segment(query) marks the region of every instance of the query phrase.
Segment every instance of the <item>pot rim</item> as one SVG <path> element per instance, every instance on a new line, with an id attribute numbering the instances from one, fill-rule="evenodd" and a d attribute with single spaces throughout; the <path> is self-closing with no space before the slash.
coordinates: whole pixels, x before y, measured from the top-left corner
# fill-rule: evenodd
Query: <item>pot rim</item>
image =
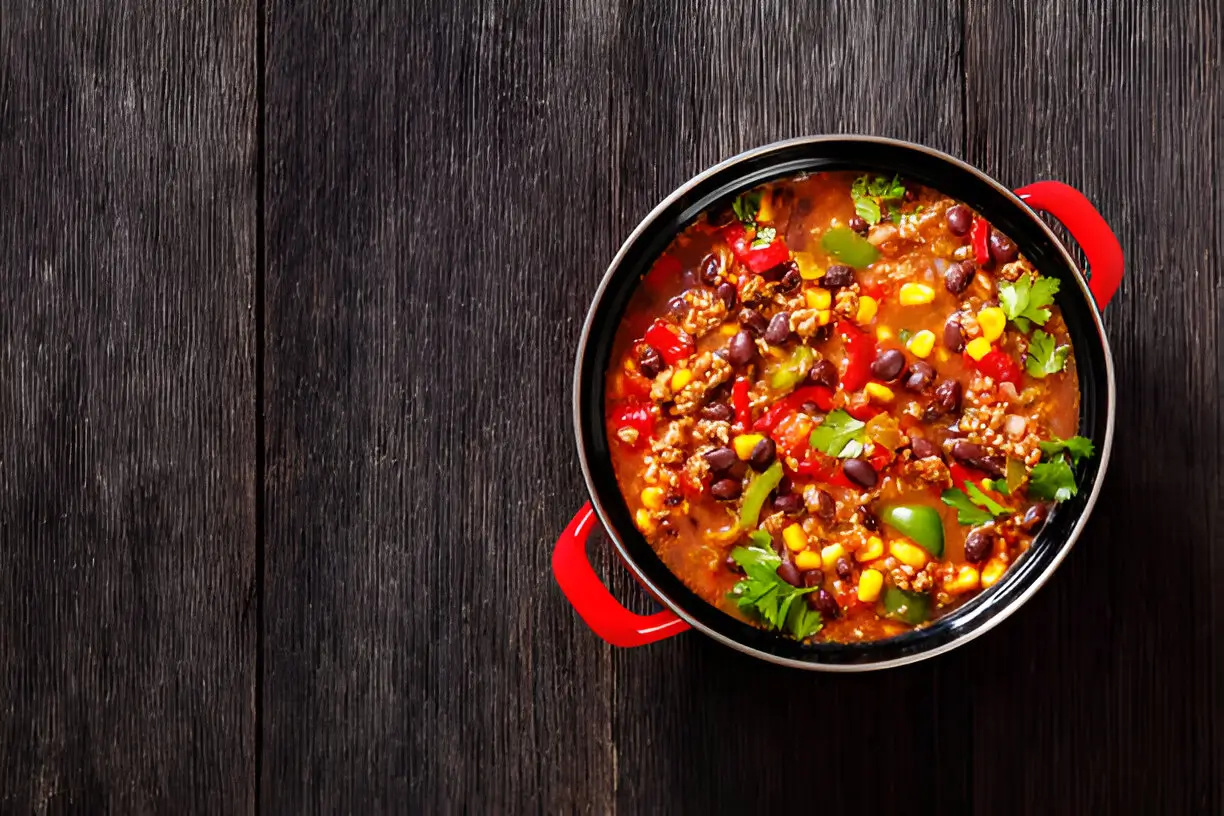
<path id="1" fill-rule="evenodd" d="M 829 134 L 781 140 L 744 151 L 707 168 L 680 185 L 649 212 L 622 243 L 605 272 L 591 301 L 578 342 L 574 371 L 572 397 L 573 421 L 581 468 L 592 506 L 624 563 L 637 581 L 658 601 L 698 631 L 735 650 L 775 664 L 816 671 L 859 672 L 898 667 L 937 656 L 969 642 L 998 626 L 1029 600 L 1047 582 L 1074 547 L 1097 502 L 1108 469 L 1115 427 L 1116 387 L 1113 360 L 1100 309 L 1087 284 L 1082 270 L 1046 222 L 1010 189 L 981 170 L 949 154 L 921 144 L 888 137 L 857 134 Z M 764 652 L 710 628 L 652 582 L 629 552 L 618 529 L 611 522 L 597 491 L 587 454 L 587 445 L 582 422 L 582 366 L 594 326 L 595 312 L 629 249 L 667 208 L 705 180 L 749 159 L 787 148 L 841 141 L 853 141 L 915 150 L 955 166 L 977 177 L 1025 212 L 1062 256 L 1088 305 L 1103 353 L 1107 394 L 1107 418 L 1094 485 L 1064 543 L 1053 553 L 1052 560 L 1017 594 L 977 626 L 957 633 L 945 642 L 899 657 L 856 663 L 828 663 L 800 660 Z"/>

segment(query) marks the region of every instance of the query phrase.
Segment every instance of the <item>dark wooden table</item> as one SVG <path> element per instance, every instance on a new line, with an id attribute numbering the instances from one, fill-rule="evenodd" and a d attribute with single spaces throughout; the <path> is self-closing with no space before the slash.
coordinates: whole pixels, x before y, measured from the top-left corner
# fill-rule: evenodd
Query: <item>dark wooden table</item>
<path id="1" fill-rule="evenodd" d="M 1167 3 L 851 2 L 735 4 L 610 2 L 347 4 L 319 1 L 5 0 L 0 18 L 0 812 L 515 813 L 1224 813 L 1224 518 L 1221 315 L 1224 268 L 1224 10 L 1219 0 Z M 1128 254 L 1127 277 L 1106 318 L 1118 372 L 1117 446 L 1098 509 L 1079 544 L 1048 587 L 992 634 L 937 660 L 869 676 L 816 676 L 764 665 L 695 635 L 624 652 L 597 641 L 562 599 L 547 569 L 553 540 L 585 496 L 568 419 L 571 359 L 587 304 L 618 243 L 662 196 L 707 165 L 749 147 L 793 135 L 849 131 L 906 137 L 958 155 L 1011 185 L 1055 177 L 1083 189 L 1115 228 Z M 615 591 L 638 609 L 649 606 L 600 540 L 593 553 Z"/>

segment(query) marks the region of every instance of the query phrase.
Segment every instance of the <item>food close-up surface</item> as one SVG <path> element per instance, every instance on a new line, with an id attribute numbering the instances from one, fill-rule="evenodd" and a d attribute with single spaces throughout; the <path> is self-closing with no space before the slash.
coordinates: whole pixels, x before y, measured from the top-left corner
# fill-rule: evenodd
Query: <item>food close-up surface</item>
<path id="1" fill-rule="evenodd" d="M 1075 466 L 1095 452 L 1078 430 L 1080 395 L 1074 350 L 1057 303 L 1060 280 L 1040 274 L 1010 238 L 965 204 L 901 176 L 839 171 L 788 176 L 743 192 L 708 210 L 683 229 L 643 275 L 619 324 L 605 381 L 605 419 L 616 480 L 636 526 L 668 568 L 701 598 L 739 619 L 801 641 L 861 642 L 890 638 L 948 614 L 996 584 L 1033 543 L 1058 504 L 1076 494 Z"/>

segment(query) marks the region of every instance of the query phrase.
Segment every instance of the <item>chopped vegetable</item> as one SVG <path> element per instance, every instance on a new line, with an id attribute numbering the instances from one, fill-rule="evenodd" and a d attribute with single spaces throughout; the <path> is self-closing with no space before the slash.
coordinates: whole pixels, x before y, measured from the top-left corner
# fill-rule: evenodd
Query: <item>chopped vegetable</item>
<path id="1" fill-rule="evenodd" d="M 864 387 L 866 393 L 869 398 L 878 403 L 890 403 L 895 397 L 894 392 L 888 387 L 882 384 L 874 382 L 868 382 Z"/>
<path id="2" fill-rule="evenodd" d="M 783 474 L 782 462 L 775 460 L 765 472 L 754 474 L 751 478 L 747 487 L 744 491 L 741 505 L 739 523 L 742 528 L 749 529 L 755 528 L 759 522 L 760 512 L 770 492 L 774 490 L 781 481 Z"/>
<path id="3" fill-rule="evenodd" d="M 744 193 L 737 197 L 732 206 L 735 216 L 744 224 L 749 226 L 754 224 L 760 208 L 763 193 L 759 190 Z"/>
<path id="4" fill-rule="evenodd" d="M 859 303 L 855 318 L 855 322 L 861 325 L 865 325 L 875 318 L 879 305 L 877 299 L 869 295 L 862 295 L 859 299 Z"/>
<path id="5" fill-rule="evenodd" d="M 1014 282 L 1002 281 L 999 285 L 999 297 L 1000 305 L 1008 318 L 1022 331 L 1028 333 L 1032 323 L 1043 326 L 1050 318 L 1052 313 L 1048 307 L 1054 305 L 1054 296 L 1059 290 L 1060 283 L 1057 279 L 1037 276 L 1035 280 L 1025 273 Z"/>
<path id="6" fill-rule="evenodd" d="M 840 458 L 855 458 L 861 454 L 866 437 L 864 430 L 866 426 L 865 422 L 852 418 L 845 410 L 837 409 L 827 414 L 822 423 L 811 434 L 810 443 L 813 448 L 828 455 Z"/>
<path id="7" fill-rule="evenodd" d="M 664 508 L 665 493 L 663 489 L 655 486 L 650 486 L 643 489 L 641 493 L 641 499 L 644 506 L 650 510 L 658 511 Z"/>
<path id="8" fill-rule="evenodd" d="M 979 217 L 974 219 L 971 230 L 971 243 L 974 253 L 976 263 L 980 266 L 985 266 L 990 262 L 989 241 L 991 226 L 985 219 Z"/>
<path id="9" fill-rule="evenodd" d="M 832 227 L 822 236 L 821 247 L 825 252 L 844 263 L 857 268 L 865 268 L 877 260 L 879 253 L 875 246 L 866 239 L 856 233 L 848 227 Z"/>
<path id="10" fill-rule="evenodd" d="M 1007 568 L 1007 563 L 998 558 L 992 558 L 982 569 L 980 575 L 980 582 L 983 589 L 993 586 L 1002 576 Z"/>
<path id="11" fill-rule="evenodd" d="M 657 410 L 652 403 L 644 402 L 631 402 L 623 405 L 613 414 L 612 423 L 616 428 L 630 427 L 636 430 L 643 437 L 648 437 L 653 431 L 657 416 Z"/>
<path id="12" fill-rule="evenodd" d="M 1025 368 L 1028 374 L 1036 378 L 1043 378 L 1051 374 L 1062 371 L 1069 356 L 1072 348 L 1068 345 L 1056 346 L 1056 342 L 1050 334 L 1038 329 L 1033 333 L 1025 362 Z"/>
<path id="13" fill-rule="evenodd" d="M 732 388 L 732 406 L 737 426 L 741 429 L 747 429 L 751 422 L 750 391 L 750 381 L 746 378 L 741 377 L 736 379 Z"/>
<path id="14" fill-rule="evenodd" d="M 1000 349 L 992 349 L 979 360 L 975 361 L 977 369 L 983 374 L 991 378 L 997 383 L 1009 382 L 1019 389 L 1022 382 L 1022 375 L 1019 365 L 1008 355 Z"/>
<path id="15" fill-rule="evenodd" d="M 1023 482 L 1028 474 L 1023 463 L 1015 458 L 1008 458 L 1005 473 L 1005 479 L 988 480 L 991 489 L 1003 495 L 1011 495 Z"/>
<path id="16" fill-rule="evenodd" d="M 673 391 L 678 391 L 683 389 L 693 378 L 693 374 L 691 370 L 686 368 L 680 368 L 675 371 L 672 376 L 670 381 L 670 385 Z"/>
<path id="17" fill-rule="evenodd" d="M 822 567 L 829 571 L 834 571 L 836 567 L 836 563 L 839 558 L 845 555 L 846 551 L 841 544 L 832 544 L 822 548 L 821 553 Z"/>
<path id="18" fill-rule="evenodd" d="M 890 586 L 885 590 L 883 600 L 884 612 L 886 617 L 912 625 L 917 625 L 927 620 L 930 614 L 930 597 L 926 594 L 906 591 Z"/>
<path id="19" fill-rule="evenodd" d="M 975 362 L 979 361 L 989 354 L 992 349 L 990 341 L 983 337 L 977 337 L 967 343 L 965 347 L 965 354 Z"/>
<path id="20" fill-rule="evenodd" d="M 805 403 L 812 402 L 821 410 L 827 412 L 832 408 L 834 392 L 823 386 L 805 386 L 794 391 L 787 397 L 771 406 L 752 426 L 753 430 L 769 433 L 774 429 L 783 418 L 800 410 Z"/>
<path id="21" fill-rule="evenodd" d="M 860 562 L 868 562 L 882 557 L 884 552 L 884 544 L 882 539 L 878 536 L 870 536 L 866 544 L 855 553 L 855 558 Z"/>
<path id="22" fill-rule="evenodd" d="M 775 240 L 777 233 L 776 229 L 772 227 L 765 227 L 757 230 L 756 234 L 750 245 L 750 249 L 754 250 L 758 250 L 766 248 Z"/>
<path id="23" fill-rule="evenodd" d="M 656 320 L 647 330 L 644 335 L 645 342 L 657 350 L 668 365 L 673 365 L 686 359 L 695 353 L 696 347 L 692 338 L 678 328 L 672 327 L 660 320 Z"/>
<path id="24" fill-rule="evenodd" d="M 879 222 L 882 216 L 881 205 L 892 201 L 894 210 L 897 203 L 904 200 L 905 188 L 896 175 L 890 180 L 882 175 L 872 179 L 865 175 L 856 179 L 851 188 L 851 196 L 855 206 L 856 213 L 870 226 Z"/>
<path id="25" fill-rule="evenodd" d="M 790 390 L 805 378 L 813 362 L 814 355 L 811 349 L 806 346 L 800 345 L 795 348 L 787 359 L 772 368 L 769 373 L 770 379 L 770 386 L 775 390 Z"/>
<path id="26" fill-rule="evenodd" d="M 933 288 L 925 284 L 913 282 L 908 282 L 901 285 L 898 295 L 898 299 L 901 305 L 910 306 L 930 304 L 934 299 L 935 293 Z"/>
<path id="27" fill-rule="evenodd" d="M 938 511 L 927 505 L 890 505 L 881 509 L 878 515 L 882 522 L 913 541 L 933 556 L 937 558 L 942 556 L 944 551 L 944 532 L 943 523 Z"/>
<path id="28" fill-rule="evenodd" d="M 865 603 L 871 603 L 878 599 L 883 585 L 883 574 L 875 569 L 864 569 L 860 576 L 857 591 L 858 600 Z"/>
<path id="29" fill-rule="evenodd" d="M 806 305 L 810 308 L 820 310 L 830 309 L 832 304 L 832 294 L 829 290 L 817 287 L 818 288 L 809 289 L 804 292 Z"/>
<path id="30" fill-rule="evenodd" d="M 817 588 L 796 588 L 776 574 L 782 560 L 767 543 L 762 546 L 754 536 L 752 547 L 735 547 L 730 556 L 744 571 L 745 577 L 735 585 L 728 597 L 733 600 L 742 612 L 753 615 L 769 628 L 776 630 L 785 630 L 795 637 L 802 640 L 818 632 L 823 624 L 819 613 L 811 609 L 801 598 Z"/>
<path id="31" fill-rule="evenodd" d="M 941 492 L 941 502 L 958 510 L 957 520 L 961 525 L 975 526 L 991 521 L 997 516 L 1009 514 L 1011 511 L 990 499 L 972 482 L 965 482 L 965 489 L 950 488 Z"/>
<path id="32" fill-rule="evenodd" d="M 1031 497 L 1061 502 L 1066 501 L 1076 495 L 1078 489 L 1070 465 L 1060 456 L 1052 461 L 1038 463 L 1031 472 L 1027 493 Z"/>
<path id="33" fill-rule="evenodd" d="M 1046 456 L 1052 457 L 1065 451 L 1071 455 L 1076 465 L 1084 458 L 1091 457 L 1094 453 L 1093 443 L 1085 437 L 1076 435 L 1065 440 L 1054 437 L 1050 440 L 1039 443 L 1039 447 Z"/>
<path id="34" fill-rule="evenodd" d="M 797 523 L 792 523 L 783 530 L 783 540 L 789 550 L 793 552 L 797 552 L 807 549 L 808 538 L 801 525 Z"/>
<path id="35" fill-rule="evenodd" d="M 736 436 L 732 441 L 732 446 L 740 460 L 747 460 L 750 456 L 752 451 L 765 437 L 761 434 L 752 433 Z"/>
<path id="36" fill-rule="evenodd" d="M 936 339 L 934 333 L 927 329 L 923 329 L 909 339 L 907 346 L 910 352 L 922 359 L 927 358 L 933 351 Z"/>
<path id="37" fill-rule="evenodd" d="M 992 343 L 1000 338 L 1004 334 L 1007 316 L 1000 307 L 988 307 L 982 309 L 977 316 L 977 320 L 982 332 L 982 336 Z"/>
<path id="38" fill-rule="evenodd" d="M 795 554 L 794 559 L 794 563 L 797 568 L 803 571 L 820 568 L 822 563 L 821 558 L 819 553 L 811 550 L 804 550 Z"/>
<path id="39" fill-rule="evenodd" d="M 741 223 L 732 223 L 722 229 L 721 234 L 738 260 L 745 264 L 752 271 L 759 274 L 789 260 L 789 251 L 782 240 L 775 237 L 766 245 L 756 247 Z"/>
<path id="40" fill-rule="evenodd" d="M 847 362 L 845 373 L 841 376 L 841 386 L 848 393 L 861 389 L 871 378 L 871 366 L 876 357 L 877 345 L 874 338 L 845 321 L 839 321 L 838 330 L 844 340 Z"/>

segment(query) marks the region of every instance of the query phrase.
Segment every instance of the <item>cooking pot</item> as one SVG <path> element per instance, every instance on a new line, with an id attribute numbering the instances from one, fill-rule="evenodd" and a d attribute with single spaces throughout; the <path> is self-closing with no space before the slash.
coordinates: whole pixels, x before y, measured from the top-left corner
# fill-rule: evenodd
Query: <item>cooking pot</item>
<path id="1" fill-rule="evenodd" d="M 885 138 L 843 135 L 799 138 L 750 150 L 710 168 L 681 186 L 646 216 L 619 249 L 596 291 L 578 344 L 573 393 L 574 424 L 582 470 L 591 498 L 562 533 L 553 553 L 553 574 L 567 598 L 595 634 L 620 647 L 642 646 L 694 628 L 731 647 L 768 661 L 812 670 L 859 671 L 902 665 L 939 654 L 989 631 L 1016 610 L 1046 582 L 1073 547 L 1097 499 L 1110 457 L 1114 429 L 1115 385 L 1111 354 L 1100 313 L 1117 290 L 1124 269 L 1121 246 L 1099 213 L 1081 193 L 1060 182 L 1043 181 L 1012 191 L 977 169 L 949 155 L 917 144 Z M 858 643 L 804 643 L 749 625 L 699 598 L 664 565 L 635 526 L 614 476 L 604 415 L 604 382 L 615 333 L 635 286 L 676 235 L 705 210 L 759 184 L 803 173 L 838 170 L 871 172 L 914 180 L 967 204 L 1012 239 L 1042 275 L 1060 279 L 1058 301 L 1075 350 L 1080 392 L 1079 433 L 1093 441 L 1097 454 L 1077 467 L 1078 495 L 1058 505 L 1030 547 L 993 587 L 933 623 L 888 639 Z M 665 610 L 648 616 L 632 613 L 615 600 L 590 566 L 585 543 L 598 516 L 626 567 Z M 1081 272 L 1064 246 L 1038 214 L 1041 210 L 1057 217 L 1084 251 L 1091 275 Z"/>

